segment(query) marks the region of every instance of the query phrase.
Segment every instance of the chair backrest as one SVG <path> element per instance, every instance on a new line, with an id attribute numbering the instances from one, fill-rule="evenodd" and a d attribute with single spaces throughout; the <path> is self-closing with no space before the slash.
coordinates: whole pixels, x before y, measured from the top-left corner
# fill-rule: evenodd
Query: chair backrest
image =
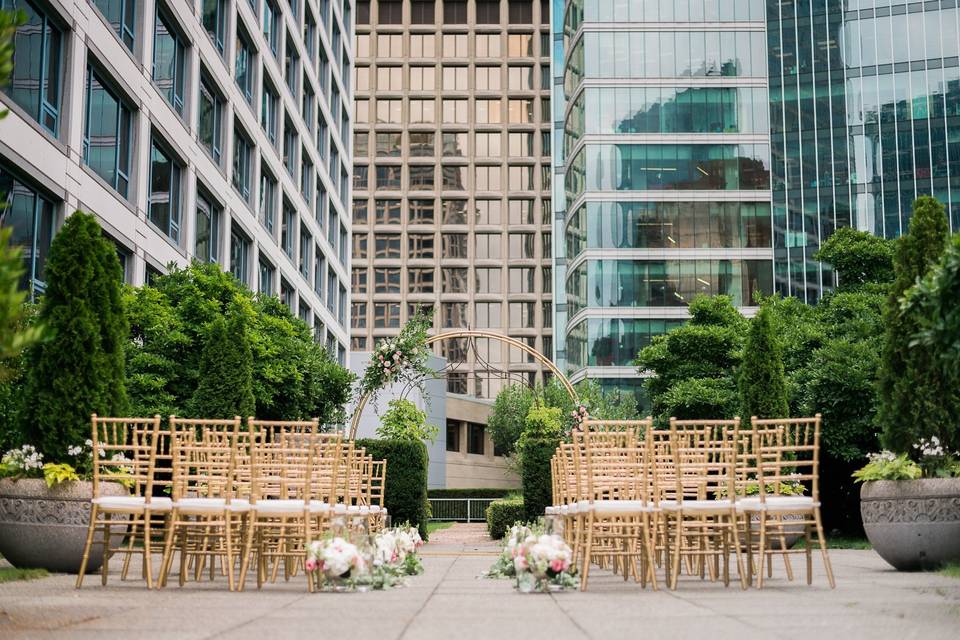
<path id="1" fill-rule="evenodd" d="M 726 420 L 680 420 L 670 418 L 671 445 L 676 475 L 676 500 L 681 503 L 684 499 L 705 500 L 721 498 L 736 500 L 737 431 L 740 419 Z"/>
<path id="2" fill-rule="evenodd" d="M 101 482 L 118 482 L 126 486 L 133 495 L 144 497 L 147 503 L 151 500 L 154 484 L 154 471 L 160 427 L 160 416 L 156 415 L 152 418 L 125 418 L 103 417 L 91 414 L 91 451 L 93 478 L 93 497 L 100 497 Z"/>
<path id="3" fill-rule="evenodd" d="M 369 487 L 369 505 L 384 506 L 386 482 L 387 460 L 372 460 L 370 468 L 371 476 Z"/>
<path id="4" fill-rule="evenodd" d="M 821 418 L 819 413 L 812 417 L 800 418 L 764 419 L 752 418 L 754 450 L 757 458 L 759 494 L 762 502 L 770 495 L 782 495 L 791 484 L 799 483 L 810 489 L 810 494 L 815 502 L 819 500 L 819 453 Z"/>
<path id="5" fill-rule="evenodd" d="M 241 439 L 241 420 L 239 416 L 232 419 L 188 419 L 170 416 L 173 460 L 173 494 L 175 501 L 184 497 L 211 497 L 224 498 L 228 504 L 235 497 L 247 497 L 251 491 L 250 464 L 250 438 L 248 433 Z M 246 471 L 237 474 L 238 465 Z"/>
<path id="6" fill-rule="evenodd" d="M 651 485 L 648 468 L 647 445 L 648 433 L 640 439 L 636 430 L 630 428 L 617 431 L 594 431 L 587 429 L 582 434 L 584 456 L 574 458 L 585 466 L 584 478 L 580 486 L 586 485 L 583 500 L 637 500 L 647 503 L 651 498 Z"/>

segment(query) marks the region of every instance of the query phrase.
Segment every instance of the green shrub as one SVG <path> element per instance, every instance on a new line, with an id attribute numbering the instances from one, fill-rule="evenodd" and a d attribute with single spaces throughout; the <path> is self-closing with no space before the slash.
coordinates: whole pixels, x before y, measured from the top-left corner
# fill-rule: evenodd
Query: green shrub
<path id="1" fill-rule="evenodd" d="M 779 418 L 788 417 L 789 411 L 784 368 L 778 341 L 774 338 L 769 305 L 763 305 L 757 315 L 750 323 L 750 328 L 744 349 L 743 361 L 739 370 L 740 417 L 748 421 L 753 416 L 760 418 Z"/>
<path id="2" fill-rule="evenodd" d="M 492 407 L 488 421 L 487 428 L 496 447 L 506 454 L 514 453 L 516 445 L 523 431 L 524 422 L 535 399 L 535 392 L 527 386 L 522 384 L 513 384 L 505 387 L 497 394 Z"/>
<path id="3" fill-rule="evenodd" d="M 201 354 L 199 384 L 190 404 L 192 416 L 226 419 L 236 416 L 247 417 L 253 415 L 255 403 L 252 387 L 252 354 L 246 328 L 250 313 L 241 300 L 231 304 L 225 315 L 215 318 L 208 330 Z"/>
<path id="4" fill-rule="evenodd" d="M 524 506 L 524 520 L 533 521 L 544 515 L 545 508 L 552 504 L 552 478 L 550 462 L 558 444 L 558 438 L 534 436 L 529 437 L 525 436 L 519 447 L 521 466 L 522 491 Z"/>
<path id="5" fill-rule="evenodd" d="M 410 401 L 405 399 L 393 399 L 388 402 L 388 409 L 381 417 L 381 422 L 376 431 L 378 437 L 382 439 L 408 440 L 418 442 L 426 441 L 433 442 L 437 437 L 439 430 L 437 426 L 427 424 L 427 414 Z"/>
<path id="6" fill-rule="evenodd" d="M 28 356 L 27 374 L 22 429 L 26 440 L 35 445 L 48 461 L 52 462 L 65 458 L 68 447 L 82 445 L 90 436 L 90 413 L 111 416 L 124 416 L 128 407 L 125 382 L 124 348 L 128 340 L 128 327 L 121 296 L 122 270 L 113 244 L 106 239 L 95 217 L 78 211 L 69 217 L 53 240 L 46 266 L 47 287 L 42 300 L 38 321 L 48 329 L 50 338 L 33 347 Z"/>
<path id="7" fill-rule="evenodd" d="M 917 317 L 901 310 L 901 298 L 938 261 L 944 250 L 949 232 L 945 209 L 935 198 L 924 196 L 915 201 L 908 233 L 898 240 L 894 262 L 895 277 L 884 313 L 884 345 L 879 378 L 880 402 L 878 417 L 882 427 L 885 446 L 896 453 L 914 453 L 913 445 L 940 425 L 950 425 L 949 411 L 945 409 L 943 399 L 952 397 L 957 391 L 946 386 L 936 362 L 936 356 L 928 346 L 911 343 L 919 330 Z"/>
<path id="8" fill-rule="evenodd" d="M 406 521 L 418 528 L 423 539 L 427 539 L 427 523 L 429 519 L 429 504 L 427 496 L 428 456 L 426 447 L 422 441 L 363 439 L 357 441 L 357 446 L 364 447 L 367 453 L 377 460 L 387 460 L 384 503 L 393 522 L 398 524 Z"/>
<path id="9" fill-rule="evenodd" d="M 679 381 L 660 396 L 659 404 L 661 411 L 659 423 L 664 424 L 669 417 L 686 419 L 733 418 L 737 411 L 738 397 L 732 380 L 725 378 L 692 378 Z"/>
<path id="10" fill-rule="evenodd" d="M 510 528 L 518 522 L 527 521 L 523 499 L 505 499 L 495 501 L 489 505 L 486 511 L 486 516 L 488 531 L 491 538 L 497 540 L 502 539 Z"/>
<path id="11" fill-rule="evenodd" d="M 492 498 L 499 499 L 517 493 L 519 489 L 513 488 L 471 488 L 455 489 L 445 488 L 443 489 L 429 489 L 428 494 L 429 498 L 443 499 L 466 498 L 479 498 L 477 499 Z"/>
<path id="12" fill-rule="evenodd" d="M 870 283 L 887 282 L 893 279 L 893 266 L 894 242 L 865 231 L 860 231 L 847 226 L 837 230 L 825 241 L 814 255 L 816 260 L 828 263 L 833 267 L 838 276 L 838 289 L 843 290 L 851 290 Z"/>

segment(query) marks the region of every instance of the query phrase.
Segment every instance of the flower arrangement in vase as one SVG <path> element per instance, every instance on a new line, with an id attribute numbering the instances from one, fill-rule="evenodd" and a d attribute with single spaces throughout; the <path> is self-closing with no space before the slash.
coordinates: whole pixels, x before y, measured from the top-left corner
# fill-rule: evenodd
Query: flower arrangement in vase
<path id="1" fill-rule="evenodd" d="M 522 593 L 543 592 L 556 591 L 574 587 L 576 583 L 572 563 L 572 551 L 560 536 L 555 534 L 544 534 L 539 536 L 533 535 L 528 536 L 515 549 L 514 563 L 516 578 L 516 589 Z"/>

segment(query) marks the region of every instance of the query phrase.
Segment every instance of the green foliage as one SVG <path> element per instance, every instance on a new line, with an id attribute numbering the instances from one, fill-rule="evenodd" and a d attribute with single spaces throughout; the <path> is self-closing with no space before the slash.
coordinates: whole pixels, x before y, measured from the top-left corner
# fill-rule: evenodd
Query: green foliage
<path id="1" fill-rule="evenodd" d="M 25 440 L 32 443 L 52 461 L 64 456 L 68 447 L 80 445 L 89 437 L 90 413 L 115 416 L 127 415 L 127 399 L 125 383 L 124 347 L 128 339 L 128 327 L 121 296 L 122 270 L 113 244 L 104 237 L 99 225 L 93 216 L 78 211 L 69 217 L 53 241 L 46 266 L 47 288 L 41 304 L 39 321 L 50 330 L 50 338 L 32 348 L 28 358 L 28 370 L 22 426 Z"/>
<path id="2" fill-rule="evenodd" d="M 523 431 L 518 446 L 526 439 L 533 438 L 547 438 L 558 442 L 563 434 L 563 427 L 562 410 L 558 407 L 538 405 L 533 405 L 525 418 Z"/>
<path id="3" fill-rule="evenodd" d="M 423 391 L 423 381 L 435 373 L 426 364 L 430 354 L 426 341 L 428 337 L 428 331 L 433 327 L 433 307 L 418 309 L 417 313 L 407 321 L 395 338 L 385 338 L 373 352 L 369 363 L 360 381 L 358 393 L 361 397 L 368 394 L 375 398 L 379 390 L 396 381 L 403 380 Z"/>
<path id="4" fill-rule="evenodd" d="M 535 400 L 535 394 L 527 385 L 514 384 L 505 387 L 498 393 L 494 401 L 488 420 L 487 429 L 495 446 L 506 454 L 514 453 L 516 444 L 522 434 L 525 420 Z"/>
<path id="5" fill-rule="evenodd" d="M 936 423 L 927 423 L 923 437 L 936 436 L 949 451 L 960 451 L 960 234 L 956 234 L 951 240 L 940 262 L 914 287 L 907 292 L 902 305 L 902 313 L 911 319 L 917 330 L 910 340 L 910 349 L 921 350 L 927 354 L 932 376 L 942 382 L 941 388 L 948 393 L 940 398 L 942 422 Z"/>
<path id="6" fill-rule="evenodd" d="M 246 328 L 251 311 L 241 298 L 229 306 L 225 314 L 214 319 L 208 329 L 204 340 L 200 361 L 200 377 L 198 386 L 188 406 L 191 415 L 212 418 L 227 419 L 236 416 L 246 417 L 254 415 L 255 403 L 252 386 L 252 353 Z"/>
<path id="7" fill-rule="evenodd" d="M 387 460 L 384 502 L 393 522 L 408 522 L 419 530 L 421 536 L 425 541 L 428 535 L 427 524 L 429 517 L 429 504 L 427 496 L 428 458 L 427 449 L 423 442 L 404 440 L 361 439 L 357 441 L 357 446 L 365 448 L 367 454 L 372 456 L 376 460 Z"/>
<path id="8" fill-rule="evenodd" d="M 131 336 L 126 353 L 132 412 L 137 415 L 163 415 L 192 413 L 192 402 L 201 382 L 201 359 L 210 328 L 217 319 L 228 320 L 228 309 L 235 307 L 244 311 L 244 329 L 252 356 L 252 388 L 255 405 L 254 415 L 262 419 L 290 420 L 317 417 L 325 424 L 339 424 L 346 420 L 344 406 L 349 399 L 353 376 L 330 356 L 324 347 L 313 340 L 310 329 L 275 297 L 255 296 L 231 275 L 220 270 L 217 265 L 195 263 L 185 269 L 173 268 L 169 274 L 156 278 L 151 286 L 128 290 L 125 299 L 131 323 Z"/>
<path id="9" fill-rule="evenodd" d="M 920 478 L 922 474 L 920 466 L 908 457 L 908 453 L 897 456 L 886 452 L 871 456 L 869 463 L 852 474 L 856 482 L 861 482 L 885 480 L 911 480 Z"/>
<path id="10" fill-rule="evenodd" d="M 737 410 L 736 385 L 733 375 L 740 363 L 742 346 L 747 324 L 727 295 L 710 297 L 699 295 L 694 298 L 689 307 L 691 318 L 688 323 L 652 340 L 650 345 L 641 350 L 635 362 L 641 373 L 650 372 L 645 384 L 651 400 L 653 414 L 661 424 L 665 424 L 669 417 L 704 418 L 732 417 Z"/>
<path id="11" fill-rule="evenodd" d="M 16 567 L 0 567 L 0 584 L 7 582 L 19 581 L 21 580 L 25 581 L 43 578 L 49 575 L 46 569 L 14 568 Z"/>
<path id="12" fill-rule="evenodd" d="M 821 246 L 814 258 L 819 261 L 829 263 L 838 274 L 838 290 L 853 290 L 870 283 L 886 283 L 893 279 L 894 242 L 865 231 L 860 231 L 847 227 L 836 230 Z"/>
<path id="13" fill-rule="evenodd" d="M 427 414 L 410 401 L 405 399 L 393 399 L 388 404 L 388 409 L 381 418 L 381 423 L 376 432 L 377 436 L 382 439 L 421 442 L 425 441 L 434 442 L 439 432 L 439 427 L 427 424 Z"/>
<path id="14" fill-rule="evenodd" d="M 428 497 L 435 498 L 441 499 L 446 498 L 503 498 L 517 492 L 517 489 L 503 488 L 467 488 L 457 489 L 445 488 L 443 489 L 428 489 Z"/>
<path id="15" fill-rule="evenodd" d="M 15 36 L 18 27 L 26 23 L 27 17 L 23 11 L 12 12 L 8 11 L 0 11 L 0 87 L 5 87 L 8 83 L 14 67 L 13 59 Z M 0 121 L 8 115 L 8 110 L 0 108 Z"/>
<path id="16" fill-rule="evenodd" d="M 550 463 L 559 442 L 558 438 L 529 435 L 525 433 L 518 447 L 521 464 L 521 476 L 525 521 L 533 521 L 544 515 L 545 508 L 552 503 L 552 479 Z"/>
<path id="17" fill-rule="evenodd" d="M 37 342 L 42 336 L 42 326 L 28 321 L 29 317 L 28 292 L 19 290 L 20 280 L 24 271 L 22 248 L 11 245 L 13 228 L 3 226 L 0 230 L 0 382 L 16 375 L 16 370 L 7 362 L 19 358 L 24 349 Z M 5 198 L 7 194 L 0 194 L 0 199 Z M 0 203 L 0 212 L 5 207 Z"/>
<path id="18" fill-rule="evenodd" d="M 43 476 L 49 489 L 64 482 L 79 481 L 80 477 L 77 473 L 76 469 L 71 465 L 66 463 L 46 463 L 43 468 Z"/>
<path id="19" fill-rule="evenodd" d="M 949 387 L 937 362 L 936 353 L 927 345 L 910 343 L 920 329 L 917 316 L 901 310 L 901 299 L 916 282 L 925 276 L 944 251 L 948 234 L 948 222 L 943 205 L 933 198 L 925 196 L 915 201 L 908 234 L 898 239 L 894 263 L 895 278 L 884 312 L 885 335 L 879 380 L 880 400 L 878 419 L 883 428 L 883 437 L 886 447 L 897 453 L 906 453 L 921 438 L 947 428 L 956 428 L 956 422 L 951 422 L 951 412 L 944 402 L 956 397 L 957 390 Z"/>
<path id="20" fill-rule="evenodd" d="M 526 520 L 523 500 L 518 498 L 498 500 L 489 505 L 486 511 L 486 517 L 488 532 L 491 538 L 497 540 L 502 539 L 510 528 L 516 523 Z"/>
<path id="21" fill-rule="evenodd" d="M 778 342 L 774 337 L 770 309 L 767 305 L 763 305 L 751 323 L 744 350 L 743 361 L 739 371 L 740 416 L 746 420 L 753 416 L 761 418 L 780 418 L 789 416 L 789 409 L 783 363 Z"/>

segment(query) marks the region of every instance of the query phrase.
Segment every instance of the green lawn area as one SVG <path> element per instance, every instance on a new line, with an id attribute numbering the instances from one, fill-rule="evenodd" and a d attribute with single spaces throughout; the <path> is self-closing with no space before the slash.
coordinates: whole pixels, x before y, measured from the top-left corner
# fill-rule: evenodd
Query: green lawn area
<path id="1" fill-rule="evenodd" d="M 432 533 L 439 530 L 446 529 L 452 526 L 455 522 L 447 521 L 431 521 L 427 523 L 427 528 L 428 534 Z"/>
<path id="2" fill-rule="evenodd" d="M 951 563 L 939 570 L 940 574 L 948 577 L 960 579 L 960 563 Z"/>
<path id="3" fill-rule="evenodd" d="M 49 575 L 45 569 L 20 569 L 12 567 L 2 567 L 0 570 L 0 583 L 22 580 L 31 580 L 45 577 Z"/>
<path id="4" fill-rule="evenodd" d="M 866 550 L 872 549 L 872 547 L 867 539 L 863 538 L 838 536 L 836 537 L 828 537 L 827 540 L 828 549 L 843 549 Z M 796 545 L 797 548 L 802 548 L 805 543 L 802 539 Z M 815 543 L 812 548 L 817 548 Z"/>

